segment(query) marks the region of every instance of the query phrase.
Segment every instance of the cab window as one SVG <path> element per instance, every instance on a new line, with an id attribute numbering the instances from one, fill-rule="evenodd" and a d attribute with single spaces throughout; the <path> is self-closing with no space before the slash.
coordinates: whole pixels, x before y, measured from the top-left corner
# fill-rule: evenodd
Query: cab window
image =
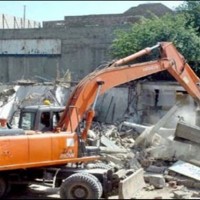
<path id="1" fill-rule="evenodd" d="M 29 112 L 24 112 L 26 113 L 22 113 L 21 124 L 20 128 L 21 128 L 25 130 L 33 130 L 34 126 L 35 113 Z"/>
<path id="2" fill-rule="evenodd" d="M 41 115 L 40 122 L 41 126 L 40 126 L 42 131 L 49 130 L 50 130 L 51 125 L 50 120 L 50 112 L 43 112 Z"/>

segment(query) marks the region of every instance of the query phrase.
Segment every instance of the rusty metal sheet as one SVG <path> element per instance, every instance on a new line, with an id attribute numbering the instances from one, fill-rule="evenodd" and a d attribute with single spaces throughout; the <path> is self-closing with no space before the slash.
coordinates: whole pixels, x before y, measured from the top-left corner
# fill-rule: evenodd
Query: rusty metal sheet
<path id="1" fill-rule="evenodd" d="M 192 164 L 179 160 L 170 167 L 169 166 L 169 170 L 173 171 L 180 174 L 191 178 L 196 180 L 200 181 L 200 168 Z"/>
<path id="2" fill-rule="evenodd" d="M 49 54 L 47 55 L 61 54 L 61 40 L 59 39 L 18 39 L 14 40 L 0 40 L 0 54 L 5 55 L 44 55 Z"/>

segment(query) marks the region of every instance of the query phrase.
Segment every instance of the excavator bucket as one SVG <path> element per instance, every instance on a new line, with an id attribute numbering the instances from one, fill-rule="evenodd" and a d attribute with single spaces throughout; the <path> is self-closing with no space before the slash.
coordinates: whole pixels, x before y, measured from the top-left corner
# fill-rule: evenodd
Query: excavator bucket
<path id="1" fill-rule="evenodd" d="M 144 176 L 144 172 L 142 168 L 139 169 L 126 177 L 125 179 L 120 181 L 119 183 L 118 192 L 119 199 L 128 199 L 133 198 L 135 194 L 145 186 Z"/>

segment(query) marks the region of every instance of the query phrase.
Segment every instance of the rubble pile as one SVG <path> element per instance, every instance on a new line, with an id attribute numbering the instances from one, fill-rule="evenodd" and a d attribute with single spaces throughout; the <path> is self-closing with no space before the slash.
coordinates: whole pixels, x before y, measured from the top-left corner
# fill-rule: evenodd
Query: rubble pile
<path id="1" fill-rule="evenodd" d="M 152 198 L 183 198 L 181 199 L 199 197 L 199 193 L 195 191 L 200 188 L 200 161 L 197 154 L 199 140 L 197 140 L 195 145 L 194 138 L 198 138 L 199 134 L 200 134 L 199 127 L 191 126 L 182 121 L 178 122 L 176 129 L 169 129 L 161 127 L 164 123 L 177 109 L 176 106 L 167 113 L 167 118 L 165 115 L 155 126 L 146 126 L 128 122 L 126 121 L 120 124 L 114 124 L 110 125 L 104 123 L 94 122 L 91 129 L 99 142 L 95 143 L 100 146 L 102 158 L 102 162 L 103 162 L 118 169 L 118 170 L 123 169 L 136 171 L 141 169 L 143 170 L 142 177 L 146 183 L 135 192 L 135 198 L 145 198 L 144 193 L 162 190 L 166 192 L 159 196 L 155 194 Z M 181 132 L 187 125 L 187 130 L 190 136 L 187 136 Z M 152 139 L 148 141 L 149 133 L 152 133 Z M 142 141 L 137 142 L 143 133 Z M 176 149 L 182 149 L 179 151 Z"/>
<path id="2" fill-rule="evenodd" d="M 199 145 L 200 141 L 200 127 L 192 125 L 180 118 L 175 128 L 165 128 L 165 124 L 180 108 L 179 102 L 169 110 L 156 124 L 148 126 L 134 123 L 126 117 L 126 121 L 122 121 L 111 124 L 102 123 L 94 121 L 91 128 L 88 133 L 88 138 L 87 142 L 89 146 L 96 146 L 100 148 L 101 156 L 101 161 L 92 165 L 86 167 L 91 168 L 96 167 L 113 169 L 117 173 L 117 177 L 120 179 L 131 174 L 135 174 L 135 181 L 134 198 L 146 198 L 145 193 L 150 194 L 150 198 L 158 199 L 167 198 L 199 198 L 200 194 L 194 190 L 199 190 L 200 186 L 200 153 L 200 149 Z M 2 103 L 1 110 L 3 114 L 7 116 L 19 107 L 15 105 L 22 105 L 41 104 L 44 97 L 48 97 L 56 105 L 64 104 L 67 97 L 71 92 L 69 88 L 51 87 L 47 87 L 38 85 L 36 88 L 29 86 L 20 86 L 1 91 L 0 98 Z M 8 112 L 4 112 L 6 107 L 9 107 Z M 62 96 L 59 94 L 67 94 Z M 121 198 L 125 198 L 122 194 Z"/>

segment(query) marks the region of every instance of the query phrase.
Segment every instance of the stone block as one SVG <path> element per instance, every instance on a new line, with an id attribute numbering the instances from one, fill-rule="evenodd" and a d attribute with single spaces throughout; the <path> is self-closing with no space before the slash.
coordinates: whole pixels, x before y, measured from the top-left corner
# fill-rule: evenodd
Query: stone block
<path id="1" fill-rule="evenodd" d="M 153 185 L 156 189 L 160 189 L 165 187 L 166 185 L 166 183 L 164 177 L 161 175 L 156 174 L 154 175 L 149 175 L 148 180 L 149 178 L 149 184 Z"/>

